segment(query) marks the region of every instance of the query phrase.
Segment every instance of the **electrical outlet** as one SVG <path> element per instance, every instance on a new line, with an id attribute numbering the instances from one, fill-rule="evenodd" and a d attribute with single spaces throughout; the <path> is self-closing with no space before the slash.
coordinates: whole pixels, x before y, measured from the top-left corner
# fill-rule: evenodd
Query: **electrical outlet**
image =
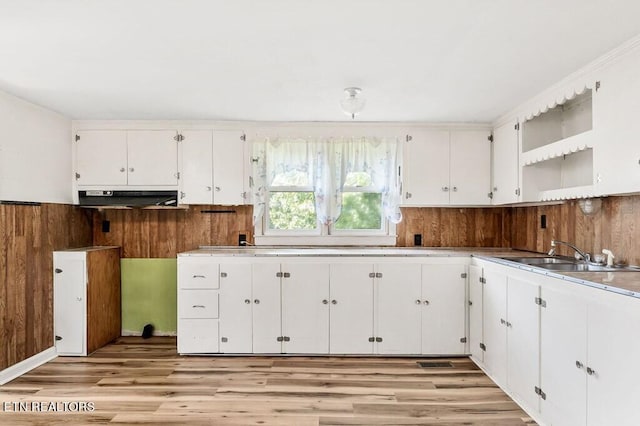
<path id="1" fill-rule="evenodd" d="M 414 246 L 422 246 L 422 234 L 414 234 Z"/>
<path id="2" fill-rule="evenodd" d="M 246 244 L 247 238 L 246 234 L 239 234 L 239 237 L 238 242 L 239 246 L 245 246 Z"/>
<path id="3" fill-rule="evenodd" d="M 110 232 L 110 221 L 108 220 L 103 220 L 102 223 L 102 231 L 103 233 L 107 233 Z"/>
<path id="4" fill-rule="evenodd" d="M 540 218 L 540 225 L 541 229 L 546 229 L 547 227 L 547 219 L 545 214 L 542 214 Z"/>

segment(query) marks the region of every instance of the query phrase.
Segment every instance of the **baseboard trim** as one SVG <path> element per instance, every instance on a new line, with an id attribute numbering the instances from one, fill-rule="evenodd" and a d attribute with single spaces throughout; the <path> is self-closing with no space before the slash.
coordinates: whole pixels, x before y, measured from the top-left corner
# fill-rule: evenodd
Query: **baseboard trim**
<path id="1" fill-rule="evenodd" d="M 3 385 L 16 378 L 43 364 L 56 358 L 57 354 L 55 347 L 52 347 L 5 369 L 0 372 L 0 385 Z"/>

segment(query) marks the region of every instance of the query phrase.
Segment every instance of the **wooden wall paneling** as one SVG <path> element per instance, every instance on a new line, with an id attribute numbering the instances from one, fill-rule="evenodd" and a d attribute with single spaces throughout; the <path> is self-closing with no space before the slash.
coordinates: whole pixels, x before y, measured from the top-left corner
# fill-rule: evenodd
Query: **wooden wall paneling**
<path id="1" fill-rule="evenodd" d="M 87 353 L 90 353 L 119 337 L 121 332 L 121 293 L 120 248 L 87 251 L 87 273 L 88 277 L 87 306 Z"/>

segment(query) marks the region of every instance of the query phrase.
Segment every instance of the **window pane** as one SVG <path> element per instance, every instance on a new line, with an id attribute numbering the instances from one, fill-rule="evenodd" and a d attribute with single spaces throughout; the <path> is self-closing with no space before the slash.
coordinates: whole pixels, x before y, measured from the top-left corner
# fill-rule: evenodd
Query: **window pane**
<path id="1" fill-rule="evenodd" d="M 346 176 L 344 186 L 347 187 L 366 187 L 372 185 L 372 181 L 371 177 L 368 173 L 364 172 L 349 172 Z"/>
<path id="2" fill-rule="evenodd" d="M 380 193 L 353 192 L 355 193 L 342 193 L 342 209 L 341 214 L 335 224 L 336 229 L 344 230 L 365 229 L 381 229 L 382 225 L 382 197 Z"/>
<path id="3" fill-rule="evenodd" d="M 313 192 L 271 192 L 269 198 L 269 229 L 290 230 L 312 230 L 317 228 L 317 221 L 315 209 L 315 200 Z"/>

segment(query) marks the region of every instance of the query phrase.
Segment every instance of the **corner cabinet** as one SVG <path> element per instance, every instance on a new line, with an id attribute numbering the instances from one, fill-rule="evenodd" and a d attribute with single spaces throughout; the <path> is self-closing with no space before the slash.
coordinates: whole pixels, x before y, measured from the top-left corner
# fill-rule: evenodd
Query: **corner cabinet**
<path id="1" fill-rule="evenodd" d="M 489 195 L 491 188 L 491 151 L 489 130 L 437 130 L 416 130 L 405 144 L 404 165 L 404 178 L 405 186 L 403 205 L 408 206 L 428 206 L 489 205 L 491 200 Z"/>
<path id="2" fill-rule="evenodd" d="M 244 353 L 349 354 L 460 355 L 466 353 L 466 263 L 425 264 L 405 258 L 398 259 L 334 257 L 308 258 L 290 258 L 203 256 L 179 255 L 178 260 L 179 279 L 178 288 L 179 314 L 178 337 L 178 352 L 183 353 Z"/>
<path id="3" fill-rule="evenodd" d="M 119 337 L 121 331 L 120 247 L 89 247 L 85 248 L 53 252 L 53 290 L 55 347 L 58 355 L 71 356 L 85 356 Z"/>
<path id="4" fill-rule="evenodd" d="M 177 132 L 173 130 L 82 130 L 75 135 L 75 175 L 77 186 L 81 188 L 110 189 L 117 187 L 159 187 L 176 188 L 178 183 L 178 169 Z"/>
<path id="5" fill-rule="evenodd" d="M 246 138 L 244 132 L 240 130 L 186 130 L 181 133 L 179 148 L 181 169 L 180 190 L 180 204 L 200 204 L 241 205 L 247 202 L 248 174 Z"/>

